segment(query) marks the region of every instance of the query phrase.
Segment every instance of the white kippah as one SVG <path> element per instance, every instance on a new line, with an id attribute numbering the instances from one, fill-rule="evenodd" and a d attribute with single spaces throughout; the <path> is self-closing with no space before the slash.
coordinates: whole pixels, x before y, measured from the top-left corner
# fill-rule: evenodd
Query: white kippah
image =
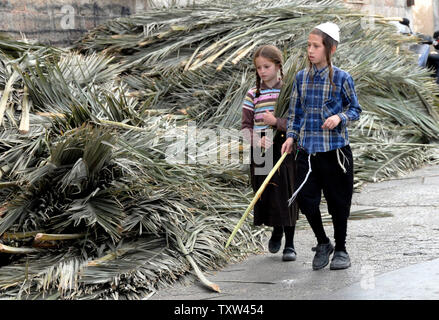
<path id="1" fill-rule="evenodd" d="M 328 35 L 333 39 L 339 43 L 340 41 L 339 32 L 340 30 L 338 26 L 334 23 L 330 22 L 326 22 L 315 27 L 315 28 L 320 30 Z"/>

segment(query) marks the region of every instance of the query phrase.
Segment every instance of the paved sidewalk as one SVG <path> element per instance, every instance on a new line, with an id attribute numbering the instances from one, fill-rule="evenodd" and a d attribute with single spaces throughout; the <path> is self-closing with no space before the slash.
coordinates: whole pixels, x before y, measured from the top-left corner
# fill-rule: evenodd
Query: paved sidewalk
<path id="1" fill-rule="evenodd" d="M 355 300 L 359 299 L 364 300 L 376 299 L 385 300 L 413 300 L 417 299 L 430 300 L 439 300 L 439 259 L 433 260 L 388 272 L 378 276 L 374 279 L 370 278 L 365 278 L 361 283 L 357 283 L 337 291 L 331 296 L 331 299 L 346 299 Z"/>
<path id="2" fill-rule="evenodd" d="M 439 166 L 428 166 L 399 179 L 365 185 L 361 193 L 354 194 L 352 212 L 367 209 L 375 209 L 384 213 L 379 217 L 357 219 L 354 213 L 348 224 L 347 248 L 353 264 L 350 269 L 333 271 L 327 267 L 318 271 L 312 271 L 312 259 L 314 254 L 311 250 L 316 241 L 310 229 L 296 230 L 295 245 L 299 257 L 293 262 L 282 262 L 281 251 L 277 254 L 266 253 L 251 256 L 243 262 L 229 265 L 220 271 L 206 274 L 209 279 L 220 286 L 222 293 L 215 293 L 206 289 L 197 281 L 190 285 L 177 284 L 171 288 L 162 289 L 149 299 L 154 300 L 254 300 L 333 299 L 439 299 Z M 333 228 L 330 224 L 324 227 L 333 242 Z"/>

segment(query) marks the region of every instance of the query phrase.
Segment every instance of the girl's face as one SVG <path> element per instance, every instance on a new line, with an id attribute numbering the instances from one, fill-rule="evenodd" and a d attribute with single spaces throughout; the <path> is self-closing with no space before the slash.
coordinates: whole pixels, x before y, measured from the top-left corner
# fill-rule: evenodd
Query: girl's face
<path id="1" fill-rule="evenodd" d="M 326 54 L 325 46 L 324 46 L 322 37 L 318 35 L 314 34 L 310 34 L 308 40 L 308 47 L 307 51 L 308 53 L 308 57 L 311 63 L 315 65 L 319 70 L 327 65 Z"/>
<path id="2" fill-rule="evenodd" d="M 277 74 L 280 69 L 280 67 L 274 63 L 272 61 L 261 56 L 260 56 L 255 59 L 255 66 L 258 74 L 262 81 L 264 81 L 266 84 L 272 82 L 277 81 Z"/>

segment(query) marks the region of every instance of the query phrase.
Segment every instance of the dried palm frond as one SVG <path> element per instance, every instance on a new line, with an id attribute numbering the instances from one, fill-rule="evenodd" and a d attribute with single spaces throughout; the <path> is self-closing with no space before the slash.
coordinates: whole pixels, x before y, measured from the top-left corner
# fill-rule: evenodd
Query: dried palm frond
<path id="1" fill-rule="evenodd" d="M 81 261 L 85 261 L 88 256 L 99 256 L 102 249 L 111 250 L 112 243 L 122 243 L 122 239 L 141 238 L 153 234 L 164 242 L 176 240 L 193 228 L 192 236 L 183 240 L 194 249 L 194 261 L 204 270 L 229 261 L 230 257 L 221 252 L 222 243 L 226 240 L 226 234 L 219 232 L 212 234 L 212 228 L 226 228 L 235 219 L 229 208 L 229 203 L 241 204 L 234 209 L 235 215 L 243 208 L 247 199 L 248 194 L 229 194 L 222 174 L 211 169 L 209 175 L 198 181 L 205 169 L 198 167 L 188 168 L 182 165 L 170 165 L 164 161 L 162 149 L 168 145 L 146 138 L 148 133 L 151 137 L 157 136 L 154 131 L 126 131 L 118 138 L 123 141 L 120 145 L 105 131 L 86 127 L 73 130 L 61 136 L 53 136 L 52 148 L 44 165 L 26 172 L 22 179 L 29 182 L 29 186 L 9 202 L 4 218 L 0 223 L 2 227 L 16 233 L 43 227 L 45 233 L 69 233 L 86 234 L 82 239 L 70 239 L 67 248 L 60 244 L 51 250 L 56 254 L 61 254 L 72 245 L 83 250 Z M 67 285 L 59 286 L 68 271 L 79 273 L 77 266 L 72 270 L 61 267 L 55 274 L 51 268 L 42 288 L 48 293 L 58 286 L 63 298 L 72 297 L 96 282 L 88 280 L 83 283 L 80 277 L 74 282 L 70 276 Z M 148 276 L 151 264 L 143 268 L 145 251 L 137 251 L 135 260 L 129 264 L 129 269 L 139 269 L 140 279 L 150 279 L 144 284 L 149 290 L 162 281 Z M 112 283 L 119 288 L 119 295 L 124 295 L 124 281 L 104 276 L 100 267 L 93 272 L 83 265 L 81 273 L 92 279 L 98 276 L 102 285 Z M 126 255 L 122 254 L 107 262 L 109 268 L 114 268 L 121 274 Z M 166 270 L 180 274 L 189 269 L 188 265 L 183 268 L 175 260 Z M 178 246 L 160 245 L 175 256 Z M 224 194 L 214 203 L 205 194 Z M 31 292 L 38 287 L 38 278 L 33 278 L 35 285 L 27 288 Z M 39 263 L 39 258 L 35 257 L 28 262 L 33 265 Z M 187 221 L 185 226 L 177 227 L 179 222 Z M 20 266 L 20 259 L 11 265 Z M 186 178 L 180 182 L 182 174 L 187 174 Z M 44 255 L 49 256 L 51 251 L 43 251 Z M 61 239 L 67 240 L 65 236 L 60 235 Z M 22 291 L 20 297 L 26 297 Z M 95 263 L 88 265 L 95 268 Z M 206 257 L 207 250 L 211 252 Z"/>
<path id="2" fill-rule="evenodd" d="M 126 18 L 112 20 L 94 29 L 76 44 L 81 53 L 38 46 L 4 39 L 0 39 L 0 91 L 10 88 L 0 139 L 0 232 L 2 244 L 11 248 L 36 248 L 27 254 L 10 254 L 8 265 L 0 267 L 0 297 L 24 299 L 138 299 L 152 294 L 160 287 L 171 284 L 196 267 L 200 272 L 215 270 L 262 248 L 265 229 L 253 228 L 251 223 L 244 223 L 226 252 L 223 247 L 252 198 L 247 172 L 241 163 L 204 163 L 203 159 L 229 152 L 229 147 L 236 143 L 219 139 L 216 144 L 194 140 L 200 152 L 192 155 L 186 142 L 197 136 L 198 129 L 210 129 L 213 136 L 223 128 L 239 128 L 243 96 L 255 83 L 251 55 L 257 46 L 268 42 L 278 45 L 284 53 L 285 83 L 276 107 L 276 116 L 286 116 L 295 73 L 306 65 L 304 50 L 308 32 L 321 21 L 335 21 L 341 26 L 342 40 L 333 63 L 350 72 L 354 79 L 363 112 L 360 120 L 350 128 L 350 138 L 355 160 L 355 183 L 358 187 L 365 181 L 375 181 L 401 174 L 427 163 L 439 163 L 439 152 L 434 142 L 438 135 L 438 87 L 431 81 L 429 72 L 417 67 L 413 56 L 405 50 L 396 51 L 394 46 L 416 41 L 396 34 L 384 20 L 377 21 L 374 29 L 364 29 L 360 20 L 365 16 L 349 10 L 339 1 L 282 0 L 270 1 L 207 3 L 187 8 L 157 9 Z M 29 132 L 19 134 L 19 122 L 27 123 L 27 113 L 29 117 Z M 35 233 L 49 234 L 51 241 L 34 241 Z M 199 126 L 192 132 L 188 120 Z M 239 138 L 239 132 L 231 132 L 232 140 Z M 202 275 L 197 274 L 205 284 L 211 283 Z M 14 71 L 19 77 L 9 81 Z"/>

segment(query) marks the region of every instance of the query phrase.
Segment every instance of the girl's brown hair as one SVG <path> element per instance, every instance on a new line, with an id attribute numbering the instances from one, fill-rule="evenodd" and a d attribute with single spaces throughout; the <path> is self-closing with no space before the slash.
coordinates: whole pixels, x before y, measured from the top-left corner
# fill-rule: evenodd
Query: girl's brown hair
<path id="1" fill-rule="evenodd" d="M 329 76 L 330 82 L 333 87 L 333 90 L 335 90 L 335 85 L 333 81 L 333 71 L 331 59 L 331 50 L 333 46 L 337 47 L 338 43 L 338 42 L 329 36 L 329 35 L 318 29 L 313 29 L 310 34 L 313 34 L 318 35 L 322 37 L 322 41 L 325 48 L 325 52 L 326 60 L 328 64 L 329 72 Z M 310 68 L 312 68 L 312 64 L 310 60 L 309 63 Z"/>
<path id="2" fill-rule="evenodd" d="M 256 67 L 256 58 L 261 57 L 262 57 L 269 60 L 280 67 L 281 78 L 283 78 L 283 67 L 282 69 L 283 62 L 283 58 L 282 53 L 276 46 L 270 45 L 263 45 L 257 49 L 254 55 L 253 62 Z M 261 80 L 258 74 L 258 73 L 256 69 L 256 97 L 259 97 L 260 95 Z"/>

